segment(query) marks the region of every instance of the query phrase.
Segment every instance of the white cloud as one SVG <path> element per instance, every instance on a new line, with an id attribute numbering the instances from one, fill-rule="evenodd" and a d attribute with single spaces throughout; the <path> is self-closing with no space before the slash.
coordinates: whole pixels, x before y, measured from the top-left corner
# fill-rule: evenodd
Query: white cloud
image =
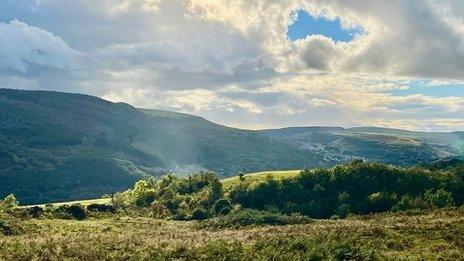
<path id="1" fill-rule="evenodd" d="M 84 92 L 116 101 L 124 101 L 142 107 L 172 109 L 199 114 L 219 122 L 239 127 L 261 128 L 294 125 L 388 125 L 422 129 L 459 129 L 464 118 L 463 96 L 438 97 L 422 94 L 402 95 L 395 91 L 408 89 L 412 81 L 423 81 L 429 85 L 462 84 L 464 77 L 464 11 L 460 0 L 438 1 L 391 1 L 297 0 L 291 1 L 269 0 L 133 0 L 71 1 L 45 0 L 3 0 L 0 14 L 0 48 L 0 86 L 5 87 L 64 90 Z M 293 42 L 286 37 L 287 28 L 294 21 L 293 12 L 303 8 L 313 15 L 331 19 L 339 18 L 344 27 L 361 26 L 364 32 L 349 43 L 337 42 L 325 36 L 312 36 Z"/>
<path id="2" fill-rule="evenodd" d="M 8 23 L 0 23 L 0 41 L 1 45 L 0 52 L 0 68 L 6 69 L 10 69 L 25 73 L 30 65 L 46 66 L 53 67 L 60 69 L 70 69 L 75 63 L 78 53 L 70 48 L 63 40 L 49 32 L 26 24 L 17 20 L 13 20 Z"/>

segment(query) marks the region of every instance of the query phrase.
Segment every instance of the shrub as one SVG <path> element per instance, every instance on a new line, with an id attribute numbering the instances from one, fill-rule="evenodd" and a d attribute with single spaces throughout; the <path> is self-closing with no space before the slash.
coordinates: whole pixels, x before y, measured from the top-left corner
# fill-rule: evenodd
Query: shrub
<path id="1" fill-rule="evenodd" d="M 311 222 L 311 219 L 301 215 L 297 214 L 293 214 L 290 216 L 277 213 L 273 213 L 266 211 L 262 211 L 250 209 L 241 209 L 243 210 L 233 211 L 227 215 L 223 216 L 216 217 L 205 221 L 200 225 L 203 227 L 208 227 L 221 228 L 230 227 L 234 228 L 246 226 L 257 225 L 279 225 L 298 224 L 302 224 Z"/>
<path id="2" fill-rule="evenodd" d="M 154 201 L 156 202 L 152 203 L 151 207 L 150 207 L 152 211 L 153 217 L 161 219 L 165 219 L 171 216 L 171 214 L 168 208 L 162 203 L 158 201 Z"/>
<path id="3" fill-rule="evenodd" d="M 44 212 L 44 211 L 41 207 L 35 206 L 30 208 L 29 209 L 28 207 L 27 212 L 31 217 L 36 218 L 41 217 Z"/>
<path id="4" fill-rule="evenodd" d="M 96 212 L 111 213 L 115 213 L 116 211 L 115 207 L 110 205 L 104 204 L 91 204 L 87 206 L 87 210 L 89 211 Z"/>
<path id="5" fill-rule="evenodd" d="M 86 214 L 85 210 L 83 206 L 78 204 L 74 204 L 76 205 L 67 206 L 69 205 L 63 205 L 54 210 L 53 213 L 56 217 L 66 219 L 71 219 L 82 220 L 86 218 Z"/>
<path id="6" fill-rule="evenodd" d="M 208 211 L 201 207 L 197 208 L 192 212 L 192 219 L 197 220 L 203 220 L 207 219 L 209 215 Z"/>
<path id="7" fill-rule="evenodd" d="M 392 209 L 394 211 L 401 211 L 417 209 L 423 209 L 427 208 L 427 205 L 423 197 L 412 197 L 408 195 L 404 195 L 406 196 L 401 197 L 397 204 L 396 203 Z"/>
<path id="8" fill-rule="evenodd" d="M 338 208 L 336 212 L 336 215 L 342 218 L 346 218 L 351 212 L 351 209 L 349 204 L 341 204 Z"/>
<path id="9" fill-rule="evenodd" d="M 394 206 L 397 201 L 397 195 L 394 193 L 389 193 L 385 191 L 381 192 L 377 192 L 370 195 L 367 199 L 364 207 L 364 211 L 367 212 L 382 212 L 390 210 Z"/>
<path id="10" fill-rule="evenodd" d="M 13 194 L 9 194 L 3 201 L 0 201 L 0 210 L 4 212 L 8 211 L 19 205 L 19 202 Z"/>
<path id="11" fill-rule="evenodd" d="M 430 190 L 426 191 L 424 195 L 425 200 L 429 207 L 434 208 L 441 208 L 451 206 L 455 205 L 454 204 L 454 200 L 452 194 L 453 193 L 448 192 L 443 189 L 440 189 L 434 192 Z"/>
<path id="12" fill-rule="evenodd" d="M 213 210 L 215 214 L 221 215 L 225 215 L 229 213 L 232 209 L 233 206 L 232 205 L 229 199 L 225 198 L 220 198 L 222 199 L 217 200 L 213 206 Z"/>

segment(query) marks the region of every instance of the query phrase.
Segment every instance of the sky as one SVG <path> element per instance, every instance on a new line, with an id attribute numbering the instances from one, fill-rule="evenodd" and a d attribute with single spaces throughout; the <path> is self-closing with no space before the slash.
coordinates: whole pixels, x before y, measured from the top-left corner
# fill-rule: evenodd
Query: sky
<path id="1" fill-rule="evenodd" d="M 179 111 L 199 115 L 218 123 L 240 128 L 257 129 L 296 126 L 324 125 L 349 127 L 356 126 L 374 126 L 426 131 L 449 131 L 464 130 L 464 6 L 461 0 L 378 0 L 177 0 L 0 0 L 0 88 L 35 89 L 85 93 L 117 102 L 125 102 L 138 107 Z"/>

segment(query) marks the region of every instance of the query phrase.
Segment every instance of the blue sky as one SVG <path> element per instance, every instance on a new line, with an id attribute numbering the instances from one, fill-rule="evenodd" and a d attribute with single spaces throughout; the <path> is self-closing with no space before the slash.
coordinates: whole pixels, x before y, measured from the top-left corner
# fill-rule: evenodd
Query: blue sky
<path id="1" fill-rule="evenodd" d="M 305 11 L 301 10 L 296 12 L 297 18 L 295 22 L 288 27 L 287 35 L 292 41 L 300 39 L 304 39 L 306 36 L 315 35 L 319 34 L 330 38 L 335 41 L 349 42 L 354 38 L 356 34 L 360 34 L 362 32 L 359 28 L 347 29 L 342 27 L 340 19 L 337 19 L 332 21 L 322 17 L 316 17 L 312 16 Z"/>
<path id="2" fill-rule="evenodd" d="M 409 88 L 403 89 L 397 89 L 392 91 L 392 94 L 399 96 L 412 95 L 417 94 L 421 94 L 434 97 L 450 97 L 448 96 L 464 97 L 464 83 L 443 83 L 431 84 L 431 80 L 415 80 L 410 82 L 407 86 Z"/>

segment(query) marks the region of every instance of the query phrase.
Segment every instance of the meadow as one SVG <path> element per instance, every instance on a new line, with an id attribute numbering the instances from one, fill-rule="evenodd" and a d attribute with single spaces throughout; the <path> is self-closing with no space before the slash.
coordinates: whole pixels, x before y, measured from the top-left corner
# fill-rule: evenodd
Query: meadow
<path id="1" fill-rule="evenodd" d="M 251 226 L 232 229 L 209 229 L 198 226 L 201 221 L 185 221 L 163 220 L 133 216 L 116 216 L 104 218 L 91 218 L 82 221 L 42 218 L 44 219 L 9 220 L 10 226 L 16 226 L 16 232 L 11 235 L 0 235 L 0 260 L 64 260 L 68 259 L 91 260 L 135 260 L 144 259 L 159 260 L 168 259 L 191 260 L 195 259 L 210 260 L 316 260 L 321 259 L 342 260 L 346 259 L 357 260 L 382 259 L 393 260 L 458 260 L 464 258 L 464 207 L 447 209 L 355 216 L 344 219 L 332 220 L 328 219 L 316 220 L 308 224 L 279 226 Z"/>
<path id="2" fill-rule="evenodd" d="M 183 178 L 172 175 L 139 181 L 130 189 L 108 198 L 19 207 L 13 194 L 0 201 L 0 260 L 380 260 L 464 260 L 464 246 L 463 165 L 461 161 L 421 167 L 403 168 L 354 160 L 351 164 L 339 165 L 329 169 L 306 169 L 302 171 L 282 171 L 245 174 L 221 181 L 214 173 L 203 172 Z"/>

